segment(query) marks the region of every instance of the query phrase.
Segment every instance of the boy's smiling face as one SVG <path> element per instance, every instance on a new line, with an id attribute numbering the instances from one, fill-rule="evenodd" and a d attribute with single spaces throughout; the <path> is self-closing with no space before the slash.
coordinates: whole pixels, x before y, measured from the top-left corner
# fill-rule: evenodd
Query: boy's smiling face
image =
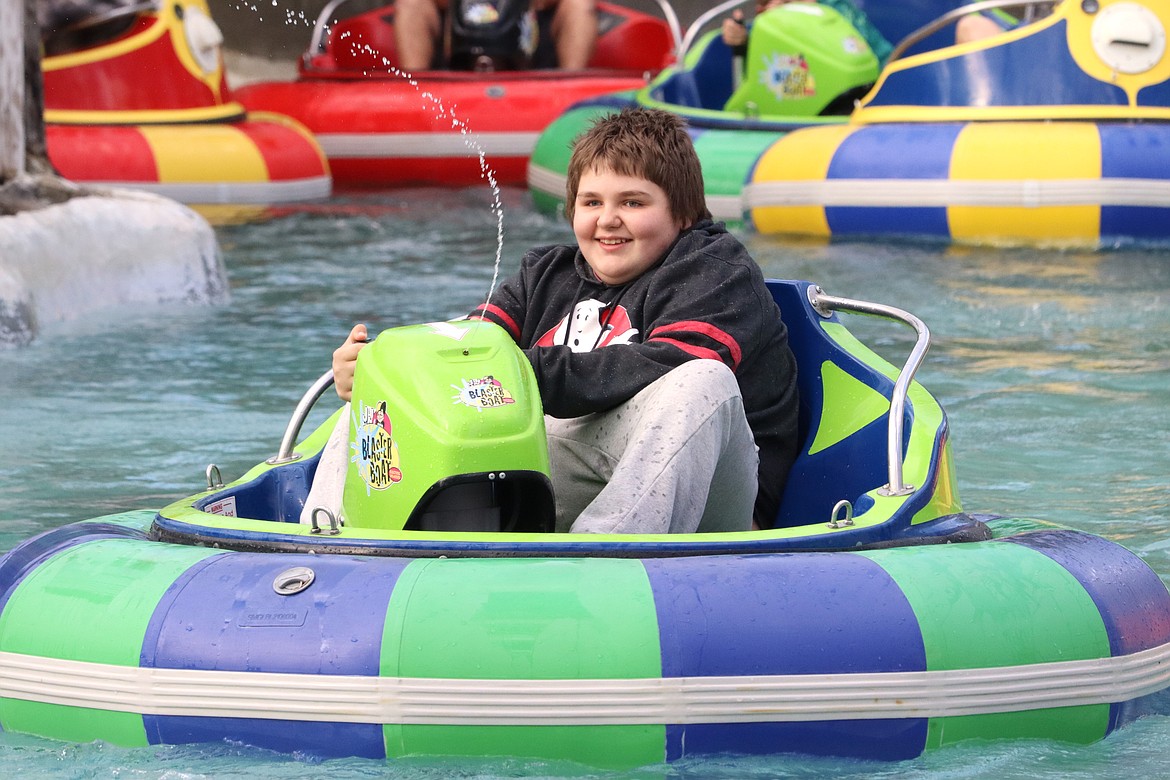
<path id="1" fill-rule="evenodd" d="M 635 279 L 655 264 L 674 241 L 684 226 L 672 216 L 668 196 L 662 188 L 646 179 L 616 173 L 609 169 L 592 168 L 582 172 L 578 188 L 573 217 L 573 230 L 584 257 L 599 279 L 608 285 L 620 285 Z"/>

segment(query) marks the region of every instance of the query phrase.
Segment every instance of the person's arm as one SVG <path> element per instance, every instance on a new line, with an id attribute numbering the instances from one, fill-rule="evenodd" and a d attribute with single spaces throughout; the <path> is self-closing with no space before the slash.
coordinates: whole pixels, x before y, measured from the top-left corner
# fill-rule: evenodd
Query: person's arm
<path id="1" fill-rule="evenodd" d="M 339 397 L 346 402 L 351 400 L 354 381 L 355 368 L 358 354 L 368 343 L 368 333 L 365 324 L 357 324 L 352 329 L 345 342 L 334 351 L 332 362 L 335 389 Z"/>
<path id="2" fill-rule="evenodd" d="M 553 16 L 551 31 L 557 54 L 558 67 L 562 69 L 575 70 L 586 68 L 594 51 L 598 34 L 598 15 L 594 0 L 536 0 L 535 9 L 539 11 L 543 7 L 556 6 Z"/>
<path id="3" fill-rule="evenodd" d="M 396 54 L 399 68 L 409 73 L 431 69 L 436 43 L 440 36 L 442 15 L 447 10 L 447 0 L 398 0 L 395 5 L 394 27 Z"/>
<path id="4" fill-rule="evenodd" d="M 721 36 L 724 43 L 741 54 L 746 52 L 748 33 L 742 10 L 736 9 L 731 16 L 724 19 L 721 28 Z"/>
<path id="5" fill-rule="evenodd" d="M 518 345 L 523 346 L 525 314 L 528 304 L 525 270 L 537 251 L 532 249 L 526 256 L 518 273 L 499 284 L 486 302 L 479 305 L 469 315 L 469 319 L 480 319 L 494 323 L 504 328 Z"/>

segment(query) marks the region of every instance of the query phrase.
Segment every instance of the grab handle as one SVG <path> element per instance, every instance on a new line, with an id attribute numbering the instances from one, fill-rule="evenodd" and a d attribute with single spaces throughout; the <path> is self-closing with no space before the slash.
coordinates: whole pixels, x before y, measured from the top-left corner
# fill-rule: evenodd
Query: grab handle
<path id="1" fill-rule="evenodd" d="M 330 370 L 317 379 L 301 398 L 295 409 L 283 435 L 277 455 L 270 458 L 265 462 L 271 465 L 277 465 L 297 460 L 302 456 L 293 451 L 299 433 L 308 414 L 317 401 L 334 382 L 333 372 Z"/>
<path id="2" fill-rule="evenodd" d="M 887 442 L 888 472 L 888 484 L 877 491 L 883 496 L 901 496 L 911 494 L 916 487 L 903 484 L 903 450 L 904 410 L 909 387 L 929 348 L 930 340 L 929 329 L 923 321 L 907 311 L 891 306 L 826 295 L 819 286 L 811 285 L 807 289 L 808 302 L 821 317 L 830 317 L 832 312 L 840 310 L 895 320 L 909 325 L 915 329 L 917 336 L 915 345 L 899 373 L 891 394 Z"/>

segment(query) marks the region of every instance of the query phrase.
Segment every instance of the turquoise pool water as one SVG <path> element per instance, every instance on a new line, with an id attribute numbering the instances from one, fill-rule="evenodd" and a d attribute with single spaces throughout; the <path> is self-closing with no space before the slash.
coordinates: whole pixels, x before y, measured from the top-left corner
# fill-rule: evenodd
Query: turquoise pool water
<path id="1" fill-rule="evenodd" d="M 491 193 L 412 190 L 303 208 L 266 223 L 220 228 L 219 236 L 232 289 L 230 301 L 214 307 L 148 306 L 113 310 L 47 329 L 29 348 L 0 352 L 0 551 L 46 528 L 123 509 L 158 506 L 201 488 L 208 462 L 230 479 L 274 452 L 299 395 L 329 366 L 330 353 L 355 320 L 374 329 L 462 314 L 486 296 L 498 245 Z M 920 378 L 949 411 L 961 495 L 968 510 L 1047 518 L 1122 542 L 1142 555 L 1165 579 L 1170 573 L 1170 253 L 1159 251 L 1070 252 L 947 248 L 926 245 L 793 243 L 746 234 L 744 239 L 770 277 L 812 279 L 830 293 L 901 306 L 927 321 L 934 341 Z M 1170 774 L 1170 718 L 1155 714 L 1089 747 L 1052 743 L 966 744 L 895 765 L 801 758 L 703 760 L 616 774 L 545 762 L 315 761 L 229 745 L 121 749 L 101 744 L 71 745 L 0 733 L 0 776 L 29 778 L 604 777 L 643 778 L 904 777 L 1000 778 L 1162 776 Z M 530 244 L 572 240 L 564 223 L 532 213 L 521 191 L 504 191 L 504 273 Z M 848 322 L 899 363 L 913 341 L 910 330 L 856 318 Z"/>

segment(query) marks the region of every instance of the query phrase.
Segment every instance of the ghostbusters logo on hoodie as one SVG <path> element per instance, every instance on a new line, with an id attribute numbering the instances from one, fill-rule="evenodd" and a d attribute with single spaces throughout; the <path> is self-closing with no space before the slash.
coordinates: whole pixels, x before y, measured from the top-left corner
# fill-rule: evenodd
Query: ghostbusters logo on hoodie
<path id="1" fill-rule="evenodd" d="M 612 306 L 593 299 L 587 299 L 576 304 L 571 314 L 562 319 L 555 328 L 549 330 L 536 342 L 535 346 L 547 346 L 562 345 L 567 346 L 574 352 L 586 352 L 609 345 L 630 343 L 639 332 L 633 326 L 627 310 L 622 306 Z"/>

